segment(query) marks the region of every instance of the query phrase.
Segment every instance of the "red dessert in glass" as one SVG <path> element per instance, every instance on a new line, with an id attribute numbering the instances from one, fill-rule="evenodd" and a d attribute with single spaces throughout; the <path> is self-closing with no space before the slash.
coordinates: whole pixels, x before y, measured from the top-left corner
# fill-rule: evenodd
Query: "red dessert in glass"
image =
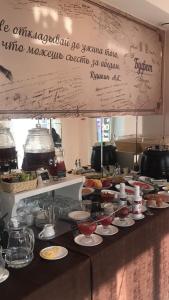
<path id="1" fill-rule="evenodd" d="M 129 208 L 127 207 L 122 207 L 118 212 L 118 214 L 117 214 L 121 221 L 122 220 L 123 220 L 128 216 L 129 212 Z"/>
<path id="2" fill-rule="evenodd" d="M 114 218 L 114 215 L 109 216 L 107 215 L 101 215 L 97 217 L 103 227 L 108 227 L 106 226 L 111 225 L 112 222 Z"/>
<path id="3" fill-rule="evenodd" d="M 105 235 L 110 235 L 114 234 L 114 226 L 112 226 L 112 222 L 114 219 L 114 214 L 110 215 L 103 214 L 103 215 L 98 216 L 97 218 L 100 224 L 101 224 L 99 228 L 99 233 Z"/>
<path id="4" fill-rule="evenodd" d="M 90 236 L 96 229 L 96 223 L 92 221 L 91 222 L 89 221 L 85 221 L 87 222 L 80 223 L 79 222 L 78 227 L 80 231 L 80 232 L 86 236 Z"/>

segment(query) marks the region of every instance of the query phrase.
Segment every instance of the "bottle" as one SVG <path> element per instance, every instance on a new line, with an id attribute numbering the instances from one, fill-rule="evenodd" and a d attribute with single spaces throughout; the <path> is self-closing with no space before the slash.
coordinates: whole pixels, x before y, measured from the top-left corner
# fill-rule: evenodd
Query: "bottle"
<path id="1" fill-rule="evenodd" d="M 78 166 L 78 162 L 76 158 L 75 163 L 75 170 L 77 170 Z"/>
<path id="2" fill-rule="evenodd" d="M 144 218 L 144 215 L 142 213 L 142 197 L 140 195 L 140 188 L 139 186 L 135 186 L 135 190 L 132 203 L 132 211 L 133 217 L 136 221 L 137 220 Z"/>
<path id="3" fill-rule="evenodd" d="M 78 167 L 80 170 L 81 166 L 81 160 L 79 158 L 78 163 Z"/>
<path id="4" fill-rule="evenodd" d="M 119 200 L 119 204 L 122 206 L 127 206 L 127 196 L 125 190 L 125 183 L 120 183 L 120 189 Z"/>

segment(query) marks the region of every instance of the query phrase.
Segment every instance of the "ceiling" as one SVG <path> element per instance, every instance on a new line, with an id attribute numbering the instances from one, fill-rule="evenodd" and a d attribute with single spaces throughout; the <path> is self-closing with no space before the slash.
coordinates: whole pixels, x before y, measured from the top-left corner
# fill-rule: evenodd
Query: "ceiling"
<path id="1" fill-rule="evenodd" d="M 101 0 L 102 2 L 129 14 L 140 19 L 145 21 L 150 24 L 160 28 L 163 29 L 169 29 L 169 25 L 167 26 L 161 26 L 162 22 L 163 23 L 169 22 L 169 1 L 167 0 Z"/>

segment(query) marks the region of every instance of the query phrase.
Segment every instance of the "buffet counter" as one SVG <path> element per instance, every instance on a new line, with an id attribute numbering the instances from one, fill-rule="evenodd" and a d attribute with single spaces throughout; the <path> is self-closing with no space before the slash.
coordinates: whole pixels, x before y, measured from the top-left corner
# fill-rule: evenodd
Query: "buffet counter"
<path id="1" fill-rule="evenodd" d="M 34 259 L 30 265 L 21 269 L 10 269 L 10 276 L 6 281 L 0 284 L 0 291 L 1 299 L 6 300 L 12 299 L 19 300 L 87 300 L 91 300 L 90 266 L 90 261 L 88 257 L 69 250 L 68 255 L 63 259 L 59 260 L 47 261 L 40 258 L 39 253 L 41 249 L 51 245 L 47 242 L 41 242 L 36 240 L 34 255 Z"/>
<path id="2" fill-rule="evenodd" d="M 27 267 L 19 270 L 10 270 L 10 275 L 9 279 L 0 285 L 0 294 L 3 299 L 19 299 L 29 300 L 39 299 L 44 300 L 48 299 L 53 300 L 86 300 L 90 299 L 95 300 L 169 300 L 169 276 L 168 272 L 169 268 L 169 208 L 165 209 L 152 209 L 154 214 L 153 216 L 146 215 L 145 219 L 137 221 L 132 227 L 124 228 L 120 228 L 116 235 L 103 238 L 103 243 L 94 247 L 85 247 L 75 244 L 73 238 L 77 234 L 76 230 L 67 233 L 54 239 L 49 242 L 40 241 L 36 241 L 35 258 L 31 264 Z M 55 244 L 65 246 L 69 252 L 67 257 L 57 261 L 49 261 L 42 260 L 39 256 L 39 250 L 47 246 Z"/>
<path id="3" fill-rule="evenodd" d="M 137 300 L 169 300 L 169 276 L 168 272 L 169 268 L 169 208 L 164 209 L 153 209 L 154 215 L 152 216 L 146 216 L 144 220 L 136 221 L 135 226 L 119 229 L 119 233 L 113 236 L 105 237 L 102 244 L 93 248 L 79 246 L 74 243 L 72 233 L 68 233 L 51 242 L 55 244 L 58 242 L 72 250 L 85 255 L 90 258 L 91 263 L 92 297 L 93 300 Z"/>

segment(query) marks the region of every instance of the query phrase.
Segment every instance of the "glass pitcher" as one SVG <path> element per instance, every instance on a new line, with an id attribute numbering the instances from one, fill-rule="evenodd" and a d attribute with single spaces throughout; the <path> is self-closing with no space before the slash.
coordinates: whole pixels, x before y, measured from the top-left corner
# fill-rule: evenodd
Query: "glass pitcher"
<path id="1" fill-rule="evenodd" d="M 17 220 L 17 218 L 12 218 L 9 223 L 9 227 L 8 234 L 9 234 L 7 248 L 5 254 L 5 260 L 9 267 L 16 268 L 21 268 L 26 266 L 31 262 L 33 258 L 34 240 L 34 235 L 33 231 L 29 228 L 28 228 Z"/>
<path id="2" fill-rule="evenodd" d="M 3 253 L 1 245 L 0 246 L 0 283 L 3 276 L 4 276 L 5 268 L 5 262 L 2 256 L 2 252 Z"/>

